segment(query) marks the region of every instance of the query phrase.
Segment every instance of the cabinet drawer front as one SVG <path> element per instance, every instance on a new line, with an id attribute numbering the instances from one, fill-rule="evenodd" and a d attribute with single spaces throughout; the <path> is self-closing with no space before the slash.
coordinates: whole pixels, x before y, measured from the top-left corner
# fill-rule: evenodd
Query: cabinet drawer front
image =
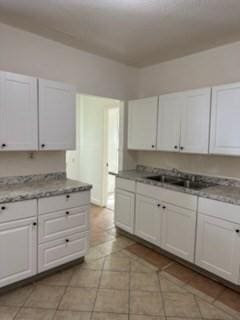
<path id="1" fill-rule="evenodd" d="M 42 272 L 52 268 L 71 261 L 84 256 L 86 254 L 88 247 L 88 232 L 83 232 L 81 233 L 77 233 L 65 238 L 64 238 L 39 245 L 38 254 L 38 272 Z"/>
<path id="2" fill-rule="evenodd" d="M 87 231 L 89 227 L 89 209 L 88 205 L 83 207 L 75 208 L 46 214 L 39 217 L 39 231 L 38 235 L 39 243 L 64 237 L 69 233 L 74 233 L 78 232 Z"/>
<path id="3" fill-rule="evenodd" d="M 117 176 L 116 181 L 116 189 L 121 189 L 132 192 L 135 192 L 135 181 L 121 178 L 119 178 Z"/>
<path id="4" fill-rule="evenodd" d="M 196 210 L 197 206 L 197 198 L 198 197 L 187 194 L 159 187 L 141 183 L 137 183 L 137 188 L 136 186 L 137 193 L 146 196 L 175 205 L 184 208 L 192 210 Z"/>
<path id="5" fill-rule="evenodd" d="M 77 207 L 84 205 L 88 205 L 90 201 L 90 193 L 89 191 L 85 191 L 83 192 L 79 192 L 66 194 L 52 197 L 39 199 L 39 214 L 43 214 L 49 212 L 57 211 L 58 210 L 62 210 L 70 208 Z"/>
<path id="6" fill-rule="evenodd" d="M 29 200 L 27 201 L 21 201 L 12 203 L 8 203 L 0 204 L 0 223 L 5 222 L 32 217 L 36 216 L 37 214 L 37 200 Z"/>
<path id="7" fill-rule="evenodd" d="M 207 215 L 230 221 L 236 223 L 240 224 L 240 206 L 230 204 L 219 201 L 208 199 L 203 198 L 199 198 L 199 203 L 198 210 L 200 213 L 207 214 Z"/>

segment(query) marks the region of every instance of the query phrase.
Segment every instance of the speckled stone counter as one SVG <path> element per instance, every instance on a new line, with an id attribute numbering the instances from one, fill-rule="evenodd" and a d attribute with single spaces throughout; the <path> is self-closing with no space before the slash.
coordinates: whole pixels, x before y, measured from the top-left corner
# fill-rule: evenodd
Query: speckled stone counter
<path id="1" fill-rule="evenodd" d="M 89 190 L 93 187 L 88 184 L 78 181 L 67 179 L 65 173 L 59 172 L 61 173 L 57 173 L 42 175 L 38 175 L 3 178 L 0 179 L 0 203 L 13 202 L 24 200 L 36 199 L 38 198 L 47 197 L 64 194 Z"/>
<path id="2" fill-rule="evenodd" d="M 173 171 L 163 169 L 153 168 L 149 168 L 142 166 L 138 166 L 136 170 L 122 171 L 115 175 L 122 178 L 132 180 L 143 183 L 161 187 L 172 190 L 176 191 L 190 194 L 205 198 L 207 198 L 232 204 L 240 205 L 240 181 L 238 180 L 221 178 L 217 177 L 213 177 L 194 174 L 198 180 L 203 181 L 210 184 L 210 186 L 206 188 L 198 190 L 183 187 L 170 184 L 147 179 L 146 178 L 151 176 L 163 174 L 181 177 L 182 176 L 188 176 L 194 175 L 189 173 L 179 172 L 174 174 Z"/>

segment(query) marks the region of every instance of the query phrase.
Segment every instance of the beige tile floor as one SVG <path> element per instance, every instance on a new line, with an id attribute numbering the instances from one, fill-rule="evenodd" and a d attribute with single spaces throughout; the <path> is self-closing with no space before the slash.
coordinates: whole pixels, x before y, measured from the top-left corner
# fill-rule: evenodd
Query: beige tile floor
<path id="1" fill-rule="evenodd" d="M 240 319 L 240 294 L 233 291 L 188 269 L 157 253 L 122 236 L 117 235 L 113 223 L 113 211 L 94 207 L 91 210 L 91 247 L 84 263 L 78 265 L 57 273 L 42 280 L 0 296 L 0 320 L 139 320 L 175 320 L 192 319 L 221 320 Z"/>

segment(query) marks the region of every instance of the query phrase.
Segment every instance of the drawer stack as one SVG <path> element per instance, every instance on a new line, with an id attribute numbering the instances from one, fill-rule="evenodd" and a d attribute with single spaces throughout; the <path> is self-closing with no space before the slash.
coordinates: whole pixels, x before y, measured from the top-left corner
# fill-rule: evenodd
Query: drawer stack
<path id="1" fill-rule="evenodd" d="M 42 272 L 70 261 L 84 256 L 88 248 L 89 220 L 89 213 L 90 191 L 84 191 L 57 196 L 39 199 L 38 206 L 39 221 L 38 236 L 38 272 Z"/>

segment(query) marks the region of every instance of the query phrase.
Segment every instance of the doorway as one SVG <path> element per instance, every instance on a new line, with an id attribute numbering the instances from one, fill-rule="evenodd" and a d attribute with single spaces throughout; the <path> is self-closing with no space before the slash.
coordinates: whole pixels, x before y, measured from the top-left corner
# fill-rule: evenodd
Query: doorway
<path id="1" fill-rule="evenodd" d="M 72 151 L 67 151 L 66 156 L 66 165 L 67 177 L 71 179 L 78 180 L 91 184 L 93 187 L 91 193 L 91 203 L 98 206 L 105 207 L 113 210 L 114 206 L 114 198 L 115 178 L 108 172 L 118 172 L 119 166 L 119 133 L 120 109 L 121 101 L 113 99 L 99 97 L 86 95 L 77 95 L 76 114 L 76 150 Z"/>

